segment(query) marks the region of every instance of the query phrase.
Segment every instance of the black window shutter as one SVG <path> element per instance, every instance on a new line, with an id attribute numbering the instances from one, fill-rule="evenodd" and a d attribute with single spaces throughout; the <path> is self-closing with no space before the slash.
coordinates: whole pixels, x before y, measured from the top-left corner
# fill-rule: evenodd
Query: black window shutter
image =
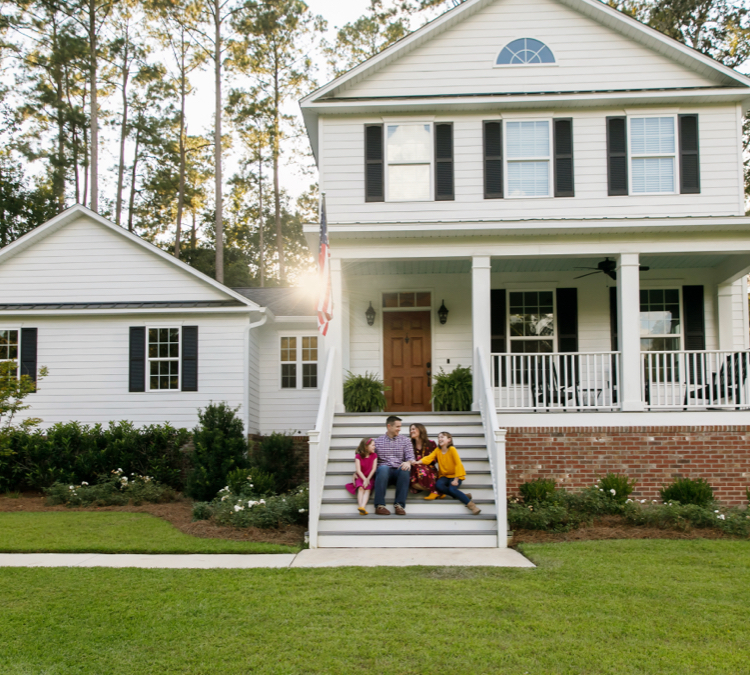
<path id="1" fill-rule="evenodd" d="M 435 189 L 435 199 L 438 201 L 449 200 L 454 200 L 454 176 L 453 153 L 453 127 L 452 123 L 441 123 L 435 125 L 435 157 L 436 167 L 435 178 L 436 182 Z"/>
<path id="2" fill-rule="evenodd" d="M 612 196 L 628 194 L 627 138 L 626 117 L 607 117 L 607 143 L 608 165 L 608 194 Z"/>
<path id="3" fill-rule="evenodd" d="M 558 348 L 558 352 L 578 352 L 578 319 L 577 288 L 559 288 L 556 290 L 557 312 Z"/>
<path id="4" fill-rule="evenodd" d="M 554 119 L 554 146 L 555 168 L 555 197 L 574 197 L 573 135 L 572 130 L 572 119 Z"/>
<path id="5" fill-rule="evenodd" d="M 610 320 L 611 342 L 611 351 L 618 351 L 618 323 L 617 300 L 617 287 L 613 286 L 609 288 L 610 308 Z"/>
<path id="6" fill-rule="evenodd" d="M 145 392 L 145 379 L 146 331 L 145 327 L 130 327 L 129 350 L 129 392 Z"/>
<path id="7" fill-rule="evenodd" d="M 507 317 L 506 300 L 506 290 L 491 289 L 491 353 L 506 353 L 506 321 Z"/>
<path id="8" fill-rule="evenodd" d="M 182 331 L 182 391 L 198 391 L 198 326 L 183 326 Z"/>
<path id="9" fill-rule="evenodd" d="M 21 328 L 21 343 L 20 374 L 28 376 L 33 382 L 37 382 L 37 352 L 38 332 L 38 328 Z"/>
<path id="10" fill-rule="evenodd" d="M 384 153 L 383 124 L 376 125 L 365 125 L 365 202 L 384 202 Z"/>
<path id="11" fill-rule="evenodd" d="M 685 194 L 695 194 L 700 193 L 699 135 L 697 114 L 678 115 L 679 123 L 680 181 L 680 193 Z"/>
<path id="12" fill-rule="evenodd" d="M 503 198 L 503 168 L 502 145 L 502 121 L 484 121 L 483 126 L 484 175 L 484 199 L 498 199 Z"/>
<path id="13" fill-rule="evenodd" d="M 683 307 L 685 331 L 685 349 L 692 351 L 701 351 L 706 349 L 704 310 L 704 287 L 701 285 L 683 286 Z"/>

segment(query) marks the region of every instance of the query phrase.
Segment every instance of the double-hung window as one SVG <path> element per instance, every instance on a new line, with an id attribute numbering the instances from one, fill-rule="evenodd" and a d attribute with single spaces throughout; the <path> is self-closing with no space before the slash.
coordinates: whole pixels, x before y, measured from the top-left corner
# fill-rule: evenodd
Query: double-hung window
<path id="1" fill-rule="evenodd" d="M 387 197 L 387 201 L 428 201 L 432 199 L 432 175 L 433 153 L 432 125 L 427 123 L 386 124 Z"/>
<path id="2" fill-rule="evenodd" d="M 318 336 L 290 336 L 280 338 L 281 382 L 281 389 L 317 389 L 318 363 Z"/>
<path id="3" fill-rule="evenodd" d="M 180 327 L 168 327 L 166 328 L 148 328 L 147 356 L 148 360 L 148 379 L 150 391 L 175 390 L 180 390 Z"/>
<path id="4" fill-rule="evenodd" d="M 664 116 L 660 117 L 629 117 L 630 135 L 631 194 L 673 193 L 677 191 L 676 170 L 676 121 L 674 116 Z"/>
<path id="5" fill-rule="evenodd" d="M 550 291 L 535 291 L 519 292 L 511 291 L 509 295 L 509 321 L 510 349 L 511 353 L 554 353 L 555 326 L 554 317 L 554 293 Z"/>
<path id="6" fill-rule="evenodd" d="M 0 363 L 5 362 L 10 362 L 14 364 L 13 373 L 17 375 L 18 371 L 19 351 L 19 339 L 20 331 L 16 329 L 0 329 Z"/>
<path id="7" fill-rule="evenodd" d="M 505 143 L 507 196 L 512 198 L 537 197 L 551 197 L 551 133 L 549 120 L 505 121 Z"/>
<path id="8" fill-rule="evenodd" d="M 681 350 L 682 324 L 680 310 L 680 291 L 676 289 L 641 289 L 640 294 L 640 319 L 641 351 L 677 351 Z"/>

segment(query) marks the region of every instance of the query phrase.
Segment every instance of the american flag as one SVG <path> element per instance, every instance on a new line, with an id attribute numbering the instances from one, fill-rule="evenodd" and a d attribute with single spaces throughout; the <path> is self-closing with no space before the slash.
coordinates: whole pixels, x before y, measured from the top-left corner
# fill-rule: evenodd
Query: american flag
<path id="1" fill-rule="evenodd" d="M 331 289 L 330 260 L 330 252 L 328 239 L 325 194 L 323 194 L 321 204 L 321 222 L 320 226 L 319 263 L 320 285 L 319 283 L 320 293 L 317 306 L 318 327 L 319 331 L 323 336 L 327 335 L 328 328 L 333 315 L 333 307 Z"/>

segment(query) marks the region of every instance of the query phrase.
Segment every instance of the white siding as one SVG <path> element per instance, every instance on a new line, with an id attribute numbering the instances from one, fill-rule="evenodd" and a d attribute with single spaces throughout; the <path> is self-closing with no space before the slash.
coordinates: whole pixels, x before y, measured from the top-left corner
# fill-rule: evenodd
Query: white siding
<path id="1" fill-rule="evenodd" d="M 499 0 L 337 95 L 347 97 L 452 94 L 539 92 L 693 87 L 717 84 L 554 0 L 536 0 L 532 5 L 524 0 Z M 513 39 L 525 37 L 540 39 L 551 49 L 557 62 L 555 66 L 492 68 L 502 48 Z"/>
<path id="2" fill-rule="evenodd" d="M 267 435 L 274 431 L 298 435 L 304 435 L 315 426 L 320 398 L 319 389 L 282 389 L 280 374 L 280 336 L 317 335 L 317 324 L 310 322 L 304 323 L 281 323 L 267 324 L 258 330 L 259 337 L 260 415 L 260 432 Z M 322 358 L 323 354 L 322 341 L 319 341 L 318 386 L 322 386 L 325 365 Z"/>
<path id="3" fill-rule="evenodd" d="M 0 299 L 6 303 L 152 301 L 228 300 L 229 296 L 153 253 L 89 218 L 83 217 L 58 230 L 0 264 Z"/>
<path id="4" fill-rule="evenodd" d="M 58 422 L 77 421 L 88 424 L 127 420 L 138 426 L 168 422 L 175 426 L 192 428 L 197 422 L 197 410 L 213 402 L 225 401 L 233 407 L 240 406 L 240 415 L 244 415 L 245 376 L 244 371 L 244 335 L 247 317 L 224 315 L 201 316 L 193 314 L 159 319 L 141 316 L 123 317 L 1 318 L 0 327 L 24 326 L 38 328 L 38 365 L 47 367 L 50 375 L 41 381 L 38 392 L 28 398 L 31 407 L 25 414 L 43 419 L 45 426 Z M 136 393 L 129 392 L 129 326 L 174 326 L 198 325 L 199 331 L 198 392 L 167 391 Z"/>
<path id="5" fill-rule="evenodd" d="M 251 329 L 249 338 L 248 371 L 246 374 L 248 385 L 248 433 L 260 433 L 260 382 L 259 363 L 260 343 L 261 339 L 260 332 L 260 328 Z"/>
<path id="6" fill-rule="evenodd" d="M 330 117 L 323 120 L 320 161 L 322 186 L 326 193 L 329 222 L 361 223 L 364 231 L 368 223 L 414 221 L 523 219 L 540 218 L 599 218 L 673 216 L 713 216 L 744 215 L 740 207 L 744 186 L 741 181 L 737 148 L 742 146 L 738 137 L 735 106 L 670 108 L 650 108 L 647 114 L 699 113 L 701 194 L 679 194 L 607 196 L 607 159 L 606 116 L 623 115 L 626 111 L 609 109 L 559 112 L 555 114 L 573 118 L 575 194 L 574 198 L 484 199 L 483 182 L 482 121 L 494 117 L 487 114 L 458 113 L 436 117 L 436 121 L 452 121 L 454 126 L 455 200 L 434 202 L 394 202 L 364 203 L 364 123 L 382 123 L 379 117 Z M 538 117 L 551 117 L 556 111 L 539 111 Z M 506 119 L 514 118 L 513 113 L 506 113 Z M 643 111 L 628 110 L 633 115 Z"/>

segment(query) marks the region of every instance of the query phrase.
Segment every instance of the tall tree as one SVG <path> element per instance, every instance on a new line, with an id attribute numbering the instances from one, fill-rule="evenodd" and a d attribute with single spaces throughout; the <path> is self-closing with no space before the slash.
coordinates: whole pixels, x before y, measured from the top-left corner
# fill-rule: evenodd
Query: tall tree
<path id="1" fill-rule="evenodd" d="M 295 118 L 283 112 L 288 101 L 298 98 L 313 86 L 313 65 L 309 55 L 317 33 L 321 31 L 324 24 L 321 18 L 313 15 L 302 0 L 248 0 L 242 12 L 235 17 L 234 23 L 237 33 L 244 37 L 235 43 L 234 60 L 238 67 L 255 79 L 257 85 L 249 92 L 261 108 L 268 111 L 273 179 L 274 211 L 279 281 L 286 281 L 286 271 L 282 216 L 282 191 L 280 183 L 280 165 L 282 139 L 289 137 L 288 130 L 294 127 Z"/>

